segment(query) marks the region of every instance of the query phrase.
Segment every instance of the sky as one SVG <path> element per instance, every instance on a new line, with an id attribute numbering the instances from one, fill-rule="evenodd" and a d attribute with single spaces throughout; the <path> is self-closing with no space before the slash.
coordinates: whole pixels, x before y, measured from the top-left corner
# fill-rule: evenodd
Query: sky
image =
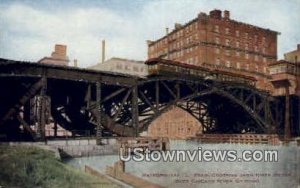
<path id="1" fill-rule="evenodd" d="M 82 0 L 74 0 L 70 1 L 66 0 L 42 0 L 38 1 L 32 0 L 0 0 L 0 57 L 17 60 L 33 61 L 37 61 L 43 57 L 50 56 L 55 44 L 67 44 L 69 60 L 78 59 L 79 67 L 85 67 L 93 65 L 100 61 L 101 57 L 101 40 L 106 39 L 106 58 L 117 57 L 139 60 L 146 60 L 147 56 L 147 49 L 146 40 L 154 40 L 162 37 L 165 33 L 165 27 L 173 29 L 176 22 L 183 24 L 196 17 L 198 13 L 203 12 L 208 14 L 210 10 L 216 9 L 225 10 L 229 10 L 232 19 L 277 31 L 281 33 L 278 37 L 278 58 L 281 59 L 284 53 L 296 49 L 297 44 L 300 44 L 300 0 L 223 0 L 92 0 L 88 1 Z"/>

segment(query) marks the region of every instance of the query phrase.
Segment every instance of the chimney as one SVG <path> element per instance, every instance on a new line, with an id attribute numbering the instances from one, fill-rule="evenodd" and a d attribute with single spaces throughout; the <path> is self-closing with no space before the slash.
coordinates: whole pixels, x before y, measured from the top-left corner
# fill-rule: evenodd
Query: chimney
<path id="1" fill-rule="evenodd" d="M 226 10 L 224 10 L 224 16 L 223 14 L 224 19 L 229 20 L 230 18 L 230 11 Z"/>
<path id="2" fill-rule="evenodd" d="M 166 28 L 166 35 L 170 34 L 169 33 L 169 28 Z"/>
<path id="3" fill-rule="evenodd" d="M 77 60 L 78 59 L 74 59 L 74 67 L 78 67 Z"/>
<path id="4" fill-rule="evenodd" d="M 298 44 L 297 47 L 297 51 L 300 51 L 300 44 Z"/>
<path id="5" fill-rule="evenodd" d="M 209 14 L 211 18 L 218 19 L 220 20 L 222 16 L 221 17 L 222 11 L 221 10 L 215 9 L 211 11 L 210 10 Z"/>
<path id="6" fill-rule="evenodd" d="M 105 40 L 102 40 L 102 63 L 104 63 L 105 59 Z"/>
<path id="7" fill-rule="evenodd" d="M 149 40 L 146 40 L 147 45 L 149 46 L 153 44 L 153 41 Z"/>
<path id="8" fill-rule="evenodd" d="M 66 45 L 56 44 L 55 45 L 54 52 L 52 52 L 51 57 L 58 59 L 67 59 L 66 52 L 67 54 L 67 47 Z"/>
<path id="9" fill-rule="evenodd" d="M 175 30 L 179 29 L 183 26 L 181 24 L 177 23 L 175 23 Z"/>

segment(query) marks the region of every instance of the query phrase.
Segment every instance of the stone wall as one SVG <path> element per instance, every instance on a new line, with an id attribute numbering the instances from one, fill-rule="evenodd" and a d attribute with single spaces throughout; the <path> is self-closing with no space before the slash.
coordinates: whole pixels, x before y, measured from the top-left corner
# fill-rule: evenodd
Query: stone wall
<path id="1" fill-rule="evenodd" d="M 163 188 L 163 187 L 157 184 L 150 182 L 138 177 L 126 172 L 125 171 L 125 163 L 122 161 L 117 161 L 114 165 L 113 167 L 108 166 L 106 169 L 106 174 L 116 179 L 127 183 L 128 184 L 134 186 L 132 187 L 145 188 Z"/>
<path id="2" fill-rule="evenodd" d="M 58 149 L 62 156 L 63 157 L 80 157 L 89 156 L 108 155 L 117 154 L 119 150 L 119 145 L 118 145 L 116 140 L 114 139 L 103 139 L 102 141 L 103 145 L 96 145 L 96 139 L 85 139 L 83 140 L 59 140 L 47 141 L 47 145 L 48 145 L 56 149 Z"/>

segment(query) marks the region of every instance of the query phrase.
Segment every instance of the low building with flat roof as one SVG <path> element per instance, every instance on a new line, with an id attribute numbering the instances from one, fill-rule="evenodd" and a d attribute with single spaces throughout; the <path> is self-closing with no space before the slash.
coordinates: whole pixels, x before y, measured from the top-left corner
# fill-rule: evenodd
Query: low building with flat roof
<path id="1" fill-rule="evenodd" d="M 95 65 L 86 68 L 89 68 L 87 69 L 100 70 L 105 71 L 114 72 L 139 76 L 146 76 L 148 75 L 148 71 L 147 67 L 144 63 L 143 61 L 130 60 L 122 58 L 118 58 L 114 57 L 112 58 L 107 60 L 102 63 L 99 63 Z"/>

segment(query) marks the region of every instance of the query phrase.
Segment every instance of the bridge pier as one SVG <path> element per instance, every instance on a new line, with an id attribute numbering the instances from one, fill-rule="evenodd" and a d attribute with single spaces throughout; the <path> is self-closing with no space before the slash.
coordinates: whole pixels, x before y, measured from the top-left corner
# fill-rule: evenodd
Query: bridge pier
<path id="1" fill-rule="evenodd" d="M 132 126 L 135 130 L 135 136 L 138 137 L 138 133 L 139 121 L 138 116 L 139 118 L 138 102 L 138 87 L 136 83 L 134 87 L 133 85 L 132 92 Z"/>
<path id="2" fill-rule="evenodd" d="M 39 140 L 45 140 L 45 135 L 46 117 L 46 113 L 47 109 L 50 106 L 46 106 L 46 101 L 48 96 L 46 96 L 47 86 L 47 79 L 48 78 L 44 77 L 42 79 L 42 85 L 39 96 L 35 96 L 38 98 L 35 101 L 38 113 L 37 111 L 38 118 L 37 116 L 37 120 L 38 119 L 37 123 L 37 127 L 36 138 Z"/>
<path id="3" fill-rule="evenodd" d="M 285 116 L 284 133 L 285 133 L 284 136 L 285 142 L 288 143 L 290 139 L 291 134 L 290 131 L 290 100 L 289 85 L 286 85 L 285 88 Z"/>
<path id="4" fill-rule="evenodd" d="M 95 94 L 96 92 L 96 110 L 97 108 L 96 121 L 97 125 L 96 126 L 96 141 L 97 145 L 100 145 L 101 144 L 102 134 L 102 128 L 101 124 L 102 118 L 101 101 L 101 84 L 102 83 L 98 82 L 96 84 L 95 90 L 96 88 Z"/>

